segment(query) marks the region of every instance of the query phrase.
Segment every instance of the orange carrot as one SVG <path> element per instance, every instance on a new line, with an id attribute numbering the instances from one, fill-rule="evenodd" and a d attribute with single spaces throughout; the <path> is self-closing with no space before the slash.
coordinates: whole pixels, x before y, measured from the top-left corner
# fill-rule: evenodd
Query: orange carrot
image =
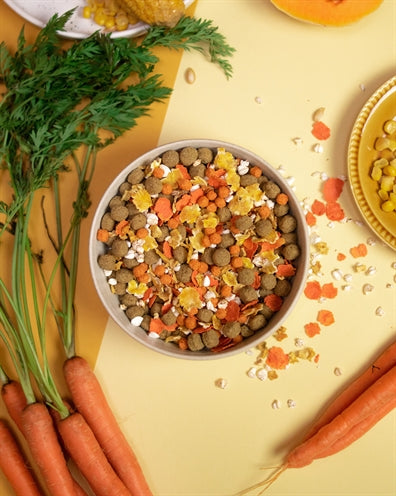
<path id="1" fill-rule="evenodd" d="M 366 433 L 383 418 L 395 408 L 396 408 L 396 396 L 386 403 L 385 403 L 374 412 L 363 420 L 359 422 L 353 427 L 340 439 L 339 439 L 323 451 L 320 454 L 317 458 L 321 458 L 333 455 L 346 448 Z"/>
<path id="2" fill-rule="evenodd" d="M 396 340 L 384 350 L 369 366 L 363 373 L 359 376 L 334 399 L 327 408 L 320 416 L 309 430 L 306 437 L 310 437 L 318 431 L 323 426 L 328 423 L 339 414 L 355 400 L 361 394 L 379 378 L 396 365 Z"/>
<path id="3" fill-rule="evenodd" d="M 152 496 L 142 470 L 134 453 L 123 434 L 111 410 L 98 380 L 86 360 L 81 357 L 76 356 L 67 360 L 64 365 L 64 374 L 66 382 L 77 410 L 81 413 L 97 438 L 104 452 L 117 474 L 134 496 Z"/>
<path id="4" fill-rule="evenodd" d="M 379 412 L 384 410 L 387 403 L 394 402 L 396 395 L 396 365 L 379 378 L 338 415 L 320 429 L 312 436 L 302 443 L 289 453 L 286 462 L 287 468 L 298 468 L 306 466 L 319 457 L 331 446 L 340 440 L 345 436 L 362 421 L 368 421 L 368 417 L 374 414 L 378 420 L 380 419 Z"/>
<path id="5" fill-rule="evenodd" d="M 41 496 L 41 492 L 36 484 L 34 477 L 27 465 L 23 454 L 12 432 L 9 428 L 6 422 L 0 419 L 0 468 L 9 482 L 17 496 Z"/>
<path id="6" fill-rule="evenodd" d="M 96 496 L 131 496 L 131 494 L 112 468 L 93 433 L 81 414 L 76 412 L 61 420 L 57 424 L 58 430 L 68 452 L 87 481 L 93 490 Z"/>
<path id="7" fill-rule="evenodd" d="M 1 389 L 1 395 L 4 403 L 6 407 L 8 413 L 19 429 L 22 433 L 22 422 L 21 418 L 22 412 L 27 405 L 27 401 L 21 385 L 18 381 L 14 380 L 8 380 L 8 382 L 4 383 Z"/>
<path id="8" fill-rule="evenodd" d="M 38 402 L 29 404 L 22 412 L 22 429 L 30 450 L 36 463 L 47 486 L 51 496 L 75 496 L 74 483 L 73 479 L 69 471 L 61 448 L 59 444 L 56 431 L 50 414 L 44 404 Z"/>

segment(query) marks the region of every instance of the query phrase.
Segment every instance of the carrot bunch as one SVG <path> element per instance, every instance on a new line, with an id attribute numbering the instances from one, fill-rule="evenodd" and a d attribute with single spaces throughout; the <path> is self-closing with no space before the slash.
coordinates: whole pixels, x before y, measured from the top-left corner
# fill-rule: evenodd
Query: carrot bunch
<path id="1" fill-rule="evenodd" d="M 396 341 L 388 346 L 370 366 L 335 398 L 312 425 L 302 442 L 289 452 L 284 462 L 273 475 L 267 479 L 239 492 L 237 496 L 241 496 L 253 490 L 261 488 L 260 494 L 266 490 L 280 475 L 285 470 L 291 468 L 301 468 L 311 464 L 314 460 L 327 457 L 336 454 L 349 446 L 366 433 L 379 421 L 396 407 Z"/>

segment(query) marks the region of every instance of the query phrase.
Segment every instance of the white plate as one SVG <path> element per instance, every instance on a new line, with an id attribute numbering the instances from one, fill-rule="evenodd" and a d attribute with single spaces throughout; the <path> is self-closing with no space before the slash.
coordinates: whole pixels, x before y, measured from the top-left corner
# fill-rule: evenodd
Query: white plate
<path id="1" fill-rule="evenodd" d="M 69 10 L 76 8 L 71 18 L 65 26 L 65 30 L 60 32 L 61 36 L 71 39 L 82 39 L 87 37 L 101 28 L 92 19 L 86 19 L 82 17 L 82 10 L 86 3 L 84 0 L 11 0 L 4 0 L 7 5 L 24 19 L 41 28 L 45 26 L 50 18 L 55 14 L 62 14 Z M 144 22 L 139 22 L 126 30 L 114 32 L 110 35 L 114 38 L 126 38 L 139 36 L 147 30 L 148 26 Z M 194 0 L 184 0 L 186 7 L 192 4 Z"/>

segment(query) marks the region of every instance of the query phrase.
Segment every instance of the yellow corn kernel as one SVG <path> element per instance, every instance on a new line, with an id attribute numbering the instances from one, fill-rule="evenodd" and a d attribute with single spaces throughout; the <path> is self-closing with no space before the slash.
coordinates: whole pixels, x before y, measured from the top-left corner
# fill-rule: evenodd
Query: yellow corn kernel
<path id="1" fill-rule="evenodd" d="M 384 167 L 383 171 L 385 175 L 395 177 L 396 175 L 396 167 L 389 165 L 388 165 Z"/>
<path id="2" fill-rule="evenodd" d="M 388 165 L 389 165 L 389 161 L 385 158 L 381 157 L 383 158 L 378 159 L 374 161 L 373 165 L 382 168 Z"/>
<path id="3" fill-rule="evenodd" d="M 394 192 L 390 192 L 389 195 L 389 199 L 395 206 L 396 208 L 396 193 Z"/>
<path id="4" fill-rule="evenodd" d="M 371 176 L 372 179 L 376 181 L 378 181 L 381 179 L 382 175 L 382 170 L 379 166 L 375 165 L 374 165 L 372 169 Z"/>
<path id="5" fill-rule="evenodd" d="M 394 182 L 393 177 L 389 176 L 382 176 L 380 182 L 380 186 L 382 190 L 387 191 L 387 192 L 392 191 Z"/>
<path id="6" fill-rule="evenodd" d="M 395 206 L 392 201 L 388 200 L 384 202 L 383 202 L 381 206 L 381 209 L 386 212 L 391 212 L 395 210 Z"/>
<path id="7" fill-rule="evenodd" d="M 388 134 L 392 134 L 396 132 L 396 121 L 394 120 L 387 120 L 384 124 L 383 128 L 386 133 Z"/>
<path id="8" fill-rule="evenodd" d="M 114 28 L 115 24 L 115 21 L 114 16 L 110 16 L 108 15 L 105 22 L 104 26 L 106 29 L 110 29 Z"/>
<path id="9" fill-rule="evenodd" d="M 83 17 L 87 19 L 89 19 L 91 17 L 92 13 L 92 8 L 88 6 L 85 6 L 83 9 Z"/>
<path id="10" fill-rule="evenodd" d="M 382 189 L 379 189 L 378 191 L 378 195 L 381 200 L 384 201 L 388 200 L 389 199 L 389 195 L 388 192 Z"/>

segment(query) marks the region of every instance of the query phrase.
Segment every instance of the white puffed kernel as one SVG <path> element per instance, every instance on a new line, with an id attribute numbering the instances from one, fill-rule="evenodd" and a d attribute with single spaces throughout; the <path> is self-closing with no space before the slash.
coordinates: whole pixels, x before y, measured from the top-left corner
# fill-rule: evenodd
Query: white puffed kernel
<path id="1" fill-rule="evenodd" d="M 370 284 L 364 284 L 362 290 L 363 294 L 366 295 L 370 293 L 374 290 L 374 286 Z"/>
<path id="2" fill-rule="evenodd" d="M 342 372 L 340 368 L 339 367 L 335 367 L 334 370 L 334 375 L 338 376 L 342 375 Z"/>
<path id="3" fill-rule="evenodd" d="M 262 368 L 258 370 L 256 374 L 258 379 L 262 381 L 266 380 L 268 377 L 268 371 L 266 369 Z"/>
<path id="4" fill-rule="evenodd" d="M 374 275 L 377 271 L 375 267 L 374 266 L 370 266 L 366 271 L 366 275 L 370 275 L 368 276 Z"/>
<path id="5" fill-rule="evenodd" d="M 156 214 L 152 213 L 148 213 L 147 216 L 147 225 L 151 226 L 159 224 L 158 223 L 158 216 Z"/>
<path id="6" fill-rule="evenodd" d="M 370 246 L 375 246 L 377 242 L 375 238 L 370 237 L 370 238 L 367 239 L 367 244 Z"/>
<path id="7" fill-rule="evenodd" d="M 196 79 L 196 75 L 194 71 L 191 67 L 190 67 L 186 69 L 185 74 L 185 79 L 188 84 L 192 84 L 194 83 Z"/>
<path id="8" fill-rule="evenodd" d="M 215 384 L 215 386 L 221 389 L 225 389 L 228 385 L 228 381 L 227 380 L 223 378 L 218 378 L 220 379 L 216 379 Z"/>
<path id="9" fill-rule="evenodd" d="M 149 332 L 148 335 L 150 338 L 156 339 L 160 339 L 158 338 L 160 337 L 158 333 L 154 332 Z"/>
<path id="10" fill-rule="evenodd" d="M 281 405 L 280 401 L 279 400 L 275 400 L 271 403 L 273 404 L 271 405 L 273 409 L 280 409 Z"/>
<path id="11" fill-rule="evenodd" d="M 321 172 L 320 177 L 321 180 L 323 181 L 327 181 L 329 177 L 327 173 L 325 172 Z"/>
<path id="12" fill-rule="evenodd" d="M 318 143 L 316 143 L 313 147 L 313 151 L 316 153 L 323 153 L 323 151 L 324 149 L 322 144 Z"/>
<path id="13" fill-rule="evenodd" d="M 396 270 L 396 262 L 392 262 L 391 267 L 391 268 Z"/>
<path id="14" fill-rule="evenodd" d="M 304 345 L 304 341 L 300 338 L 296 338 L 294 342 L 295 346 L 298 348 L 302 348 Z"/>
<path id="15" fill-rule="evenodd" d="M 292 139 L 293 143 L 297 146 L 301 146 L 303 143 L 303 139 L 299 137 L 296 137 Z"/>
<path id="16" fill-rule="evenodd" d="M 346 282 L 351 282 L 353 278 L 353 276 L 352 275 L 348 273 L 349 274 L 345 274 L 343 277 L 343 278 L 345 281 Z"/>
<path id="17" fill-rule="evenodd" d="M 334 269 L 331 273 L 332 277 L 336 280 L 338 281 L 341 280 L 342 276 L 342 271 L 339 269 Z"/>
<path id="18" fill-rule="evenodd" d="M 108 284 L 114 286 L 117 284 L 117 280 L 114 278 L 109 278 L 108 280 Z"/>
<path id="19" fill-rule="evenodd" d="M 376 315 L 381 317 L 385 315 L 385 313 L 384 309 L 380 306 L 376 308 L 375 313 Z"/>
<path id="20" fill-rule="evenodd" d="M 138 327 L 140 326 L 143 320 L 143 316 L 137 316 L 131 319 L 131 324 Z"/>
<path id="21" fill-rule="evenodd" d="M 342 288 L 343 291 L 350 291 L 352 290 L 352 286 L 350 285 L 343 285 Z"/>
<path id="22" fill-rule="evenodd" d="M 108 277 L 112 274 L 113 271 L 111 270 L 105 270 L 103 271 L 105 276 Z"/>
<path id="23" fill-rule="evenodd" d="M 255 367 L 251 367 L 247 372 L 247 376 L 251 378 L 255 378 L 256 376 L 257 369 Z"/>
<path id="24" fill-rule="evenodd" d="M 296 402 L 292 399 L 288 399 L 287 402 L 287 406 L 290 408 L 295 408 L 296 406 Z"/>
<path id="25" fill-rule="evenodd" d="M 255 102 L 258 104 L 262 104 L 262 98 L 260 96 L 256 96 L 255 98 Z"/>

